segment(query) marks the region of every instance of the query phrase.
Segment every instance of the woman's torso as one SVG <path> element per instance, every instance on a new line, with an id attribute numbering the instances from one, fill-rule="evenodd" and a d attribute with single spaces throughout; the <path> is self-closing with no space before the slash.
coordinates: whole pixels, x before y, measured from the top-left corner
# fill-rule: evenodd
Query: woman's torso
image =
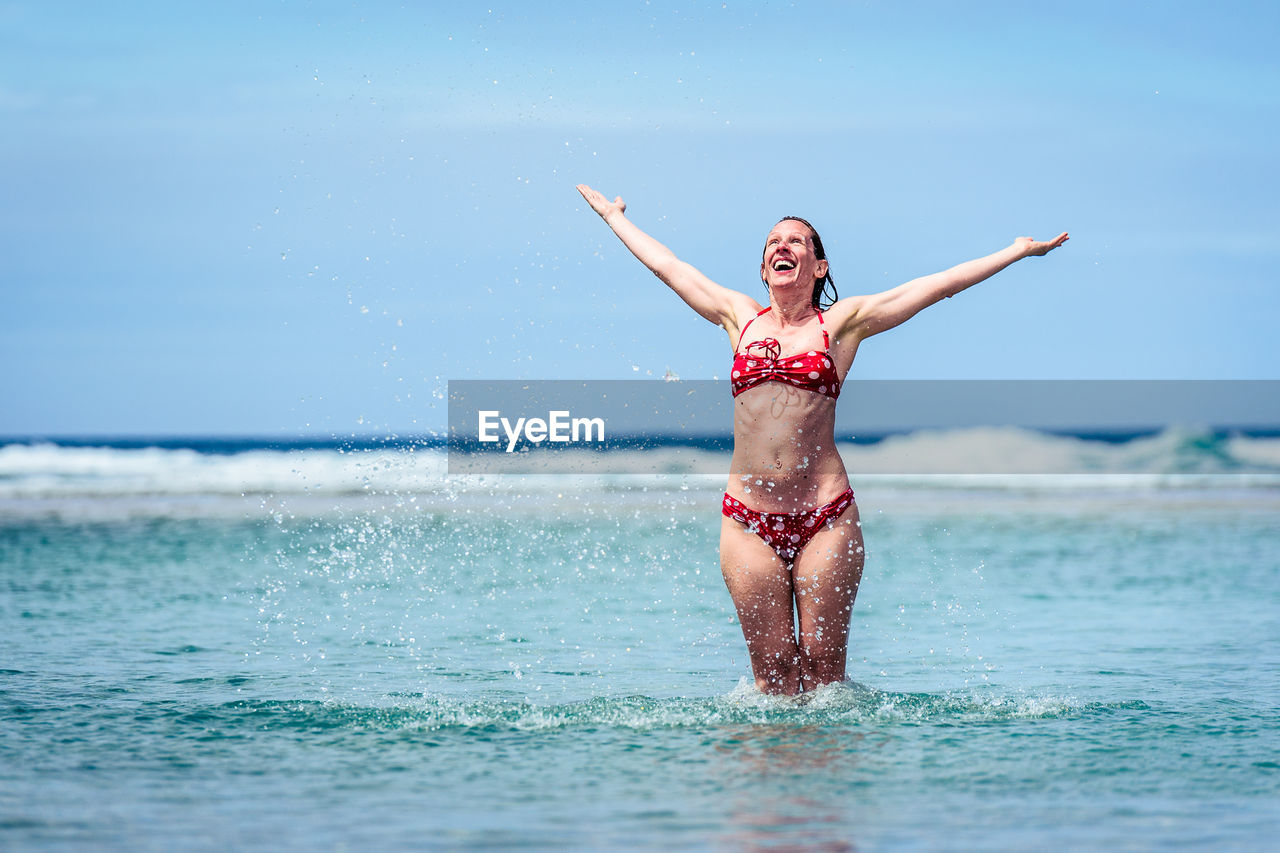
<path id="1" fill-rule="evenodd" d="M 850 486 L 834 440 L 835 407 L 841 379 L 821 314 L 783 330 L 766 309 L 744 325 L 735 352 L 734 376 L 734 451 L 726 492 L 752 508 L 766 512 L 799 512 L 826 504 Z"/>

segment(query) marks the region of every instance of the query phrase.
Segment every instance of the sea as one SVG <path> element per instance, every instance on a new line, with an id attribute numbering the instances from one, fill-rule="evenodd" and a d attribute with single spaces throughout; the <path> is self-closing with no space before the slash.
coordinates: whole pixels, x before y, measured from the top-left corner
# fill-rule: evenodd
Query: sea
<path id="1" fill-rule="evenodd" d="M 790 699 L 755 690 L 739 626 L 717 566 L 722 477 L 699 473 L 728 454 L 708 447 L 690 469 L 649 464 L 669 447 L 634 447 L 620 474 L 451 475 L 440 443 L 407 439 L 16 439 L 0 442 L 0 850 L 860 850 L 1272 850 L 1280 828 L 1280 437 L 1172 429 L 1119 439 L 1025 433 L 1019 452 L 1052 460 L 1047 474 L 892 474 L 879 455 L 974 453 L 983 433 L 908 435 L 878 444 L 842 445 L 860 508 L 869 559 L 851 622 L 848 681 Z M 1064 456 L 1089 461 L 1081 473 L 1062 473 Z"/>

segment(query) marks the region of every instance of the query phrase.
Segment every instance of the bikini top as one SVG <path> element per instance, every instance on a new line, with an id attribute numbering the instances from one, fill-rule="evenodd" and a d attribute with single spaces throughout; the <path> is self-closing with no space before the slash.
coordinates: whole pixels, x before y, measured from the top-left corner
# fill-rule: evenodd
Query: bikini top
<path id="1" fill-rule="evenodd" d="M 776 339 L 768 338 L 747 344 L 743 352 L 735 351 L 731 375 L 731 387 L 734 398 L 749 389 L 770 381 L 779 381 L 835 399 L 839 396 L 840 384 L 834 363 L 830 356 L 828 335 L 824 327 L 822 331 L 824 342 L 824 352 L 813 350 L 780 358 L 780 344 Z M 771 310 L 771 306 L 763 309 L 744 326 L 739 339 L 740 344 L 753 320 Z M 819 322 L 823 326 L 822 312 L 818 312 Z"/>

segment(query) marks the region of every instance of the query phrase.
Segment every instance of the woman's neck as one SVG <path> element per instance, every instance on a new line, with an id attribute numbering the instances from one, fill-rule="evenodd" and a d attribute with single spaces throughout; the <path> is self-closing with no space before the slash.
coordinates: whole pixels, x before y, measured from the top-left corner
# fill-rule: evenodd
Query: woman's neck
<path id="1" fill-rule="evenodd" d="M 811 316 L 819 313 L 811 302 L 798 300 L 782 303 L 775 297 L 771 297 L 770 303 L 777 320 L 781 326 L 800 325 Z"/>

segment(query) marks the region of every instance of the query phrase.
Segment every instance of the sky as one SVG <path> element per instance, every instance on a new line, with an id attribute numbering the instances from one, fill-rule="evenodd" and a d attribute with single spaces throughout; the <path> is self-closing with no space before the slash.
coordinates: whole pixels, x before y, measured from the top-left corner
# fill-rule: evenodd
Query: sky
<path id="1" fill-rule="evenodd" d="M 731 348 L 724 333 L 693 313 L 628 254 L 573 190 L 580 181 L 627 200 L 629 217 L 719 283 L 764 298 L 757 271 L 764 236 L 782 215 L 802 215 L 820 228 L 840 294 L 872 293 L 999 249 L 1023 234 L 1045 239 L 1068 229 L 1072 241 L 1048 257 L 1030 259 L 862 345 L 851 376 L 868 379 L 1279 379 L 1280 237 L 1278 8 L 1274 3 L 635 2 L 495 3 L 0 3 L 0 436 L 424 434 L 444 428 L 449 379 L 726 378 Z"/>

